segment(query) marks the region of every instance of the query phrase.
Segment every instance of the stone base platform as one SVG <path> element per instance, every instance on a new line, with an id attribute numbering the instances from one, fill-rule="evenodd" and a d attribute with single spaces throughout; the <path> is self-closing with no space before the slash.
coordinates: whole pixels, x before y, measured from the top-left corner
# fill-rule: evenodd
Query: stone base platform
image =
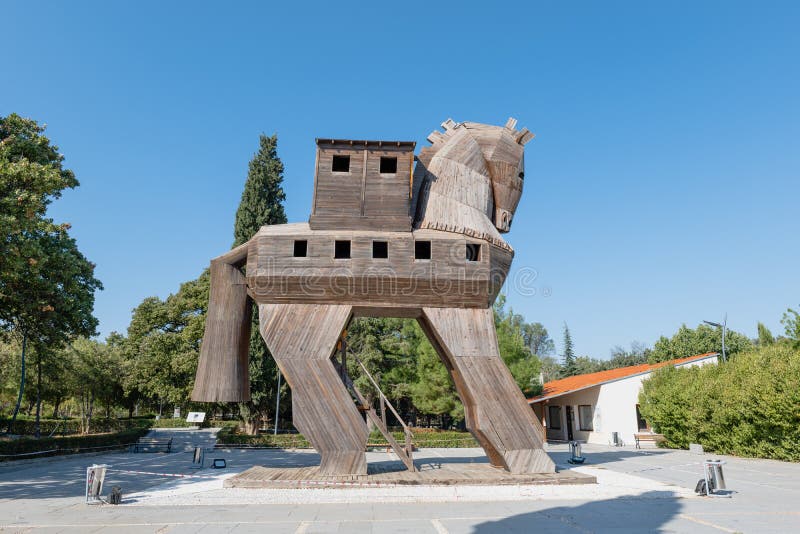
<path id="1" fill-rule="evenodd" d="M 597 484 L 596 477 L 569 470 L 551 474 L 512 474 L 485 463 L 425 463 L 417 465 L 418 471 L 414 472 L 392 468 L 386 469 L 378 465 L 368 464 L 368 475 L 318 476 L 318 467 L 288 467 L 274 468 L 255 466 L 237 475 L 225 480 L 224 486 L 228 488 L 295 488 L 324 487 L 337 488 L 405 486 L 412 485 L 422 486 L 487 485 L 555 485 Z"/>

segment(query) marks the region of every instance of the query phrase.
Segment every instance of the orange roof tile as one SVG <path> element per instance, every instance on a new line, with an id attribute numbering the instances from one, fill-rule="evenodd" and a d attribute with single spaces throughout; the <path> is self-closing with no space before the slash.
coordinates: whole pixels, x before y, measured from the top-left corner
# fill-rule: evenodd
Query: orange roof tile
<path id="1" fill-rule="evenodd" d="M 528 399 L 528 403 L 533 403 L 589 387 L 644 373 L 669 365 L 678 365 L 704 359 L 719 354 L 714 352 L 652 364 L 643 364 L 598 372 L 572 376 L 566 378 L 545 383 L 542 395 Z"/>

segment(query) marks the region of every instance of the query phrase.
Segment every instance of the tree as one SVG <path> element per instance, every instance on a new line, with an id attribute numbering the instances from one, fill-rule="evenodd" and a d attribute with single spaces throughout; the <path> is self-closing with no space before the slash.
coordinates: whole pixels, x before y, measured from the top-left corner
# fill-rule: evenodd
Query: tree
<path id="1" fill-rule="evenodd" d="M 762 347 L 774 344 L 775 340 L 770 330 L 762 323 L 758 321 L 757 325 L 758 337 L 758 346 Z"/>
<path id="2" fill-rule="evenodd" d="M 555 350 L 555 346 L 554 342 L 550 337 L 546 328 L 539 322 L 533 323 L 524 323 L 521 327 L 523 338 L 527 347 L 530 349 L 531 353 L 540 356 L 546 356 L 552 354 Z"/>
<path id="3" fill-rule="evenodd" d="M 563 336 L 563 373 L 564 377 L 573 376 L 580 373 L 579 372 L 576 366 L 576 361 L 573 344 L 570 331 L 565 321 L 564 325 Z"/>
<path id="4" fill-rule="evenodd" d="M 139 394 L 158 399 L 161 407 L 165 403 L 183 405 L 188 401 L 193 386 L 208 303 L 209 285 L 209 275 L 207 270 L 197 279 L 181 284 L 179 291 L 162 300 L 157 297 L 148 297 L 134 310 L 127 338 L 122 344 L 122 350 L 127 361 L 124 365 L 127 369 L 124 386 L 127 396 L 135 396 Z"/>
<path id="5" fill-rule="evenodd" d="M 262 134 L 259 139 L 259 149 L 254 155 L 250 163 L 247 177 L 239 206 L 236 213 L 234 229 L 234 247 L 247 242 L 263 225 L 282 224 L 287 222 L 283 204 L 285 200 L 285 194 L 282 188 L 284 166 L 277 154 L 277 135 L 268 137 Z"/>
<path id="6" fill-rule="evenodd" d="M 421 342 L 417 354 L 416 374 L 420 379 L 411 386 L 411 393 L 414 405 L 421 414 L 435 415 L 443 418 L 447 417 L 459 421 L 464 419 L 464 408 L 457 395 L 451 378 L 445 366 L 440 360 L 438 355 L 428 340 L 424 338 Z"/>
<path id="7" fill-rule="evenodd" d="M 703 324 L 698 325 L 696 329 L 688 328 L 684 323 L 671 338 L 661 337 L 655 344 L 653 350 L 649 355 L 649 363 L 655 363 L 711 352 L 721 352 L 722 338 L 722 329 Z M 726 334 L 726 351 L 728 358 L 739 352 L 752 348 L 753 344 L 747 336 L 729 329 Z"/>
<path id="8" fill-rule="evenodd" d="M 92 315 L 95 290 L 103 288 L 93 274 L 94 266 L 80 252 L 75 241 L 68 234 L 69 224 L 57 224 L 46 216 L 47 206 L 67 188 L 77 187 L 78 183 L 71 171 L 63 167 L 63 157 L 43 134 L 45 128 L 32 121 L 14 114 L 0 118 L 0 247 L 0 330 L 20 332 L 25 349 L 29 344 L 35 355 L 37 401 L 36 418 L 37 437 L 41 407 L 42 367 L 67 340 L 78 335 L 94 335 L 98 321 Z M 20 390 L 24 385 L 25 374 L 22 373 Z M 18 410 L 18 405 L 12 417 L 12 426 Z"/>
<path id="9" fill-rule="evenodd" d="M 795 348 L 800 348 L 800 312 L 790 308 L 783 314 L 783 317 L 781 321 L 785 328 L 785 332 L 787 337 Z"/>
<path id="10" fill-rule="evenodd" d="M 246 243 L 263 225 L 282 224 L 287 222 L 283 204 L 285 196 L 282 186 L 284 167 L 277 154 L 277 135 L 267 136 L 262 134 L 259 139 L 259 149 L 253 157 L 249 164 L 248 174 L 234 223 L 234 246 Z M 258 312 L 254 307 L 253 311 L 249 353 L 249 368 L 251 400 L 245 403 L 240 403 L 240 412 L 247 432 L 254 433 L 274 405 L 278 391 L 273 384 L 277 374 L 277 367 L 259 331 Z"/>
<path id="11" fill-rule="evenodd" d="M 512 309 L 506 311 L 505 306 L 506 300 L 504 295 L 500 295 L 494 305 L 494 319 L 497 335 L 498 347 L 502 358 L 523 393 L 529 396 L 537 394 L 541 391 L 541 385 L 539 381 L 539 374 L 541 367 L 539 359 L 532 352 L 525 340 L 524 331 L 526 324 L 522 317 L 514 313 Z"/>
<path id="12" fill-rule="evenodd" d="M 619 346 L 615 346 L 611 351 L 611 359 L 605 363 L 604 369 L 613 369 L 617 368 L 637 365 L 647 363 L 649 355 L 651 351 L 647 346 L 634 340 L 634 342 L 632 342 L 629 351 Z"/>

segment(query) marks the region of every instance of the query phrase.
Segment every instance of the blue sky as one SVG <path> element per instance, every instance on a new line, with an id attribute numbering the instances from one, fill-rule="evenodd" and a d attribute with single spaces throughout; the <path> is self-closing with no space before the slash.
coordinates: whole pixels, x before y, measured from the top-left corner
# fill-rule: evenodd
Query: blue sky
<path id="1" fill-rule="evenodd" d="M 132 2 L 125 3 L 5 2 L 2 8 L 4 59 L 0 75 L 0 115 L 16 112 L 43 122 L 82 184 L 51 207 L 54 218 L 73 223 L 73 233 L 106 287 L 95 302 L 102 335 L 126 329 L 132 309 L 147 295 L 167 296 L 231 246 L 234 214 L 259 133 L 278 133 L 290 222 L 306 220 L 311 207 L 315 136 L 416 140 L 419 145 L 445 118 L 502 124 L 510 114 L 538 135 L 526 150 L 526 188 L 508 239 L 517 250 L 514 269 L 529 268 L 538 272 L 532 297 L 508 288 L 510 305 L 529 320 L 543 322 L 560 346 L 562 324 L 569 323 L 578 353 L 607 358 L 610 348 L 637 340 L 651 345 L 660 335 L 728 313 L 730 327 L 754 337 L 759 319 L 778 334 L 784 308 L 800 304 L 798 229 L 800 213 L 800 3 L 710 2 L 540 2 L 460 4 L 402 2 L 383 8 L 374 3 L 298 3 L 274 8 L 266 3 Z"/>

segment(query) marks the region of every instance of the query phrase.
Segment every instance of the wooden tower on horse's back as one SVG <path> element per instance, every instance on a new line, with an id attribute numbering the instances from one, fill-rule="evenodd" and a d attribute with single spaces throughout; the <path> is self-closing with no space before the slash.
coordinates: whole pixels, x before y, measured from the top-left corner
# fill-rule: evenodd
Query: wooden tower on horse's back
<path id="1" fill-rule="evenodd" d="M 414 142 L 318 139 L 314 197 L 309 222 L 262 227 L 250 241 L 211 261 L 211 295 L 193 400 L 213 402 L 249 400 L 248 351 L 251 302 L 258 304 L 261 334 L 292 389 L 294 424 L 321 454 L 320 474 L 366 474 L 367 426 L 359 408 L 375 416 L 334 358 L 338 341 L 353 316 L 416 318 L 448 369 L 465 408 L 466 425 L 484 449 L 492 464 L 516 473 L 554 472 L 554 464 L 543 450 L 544 432 L 499 355 L 492 305 L 507 276 L 514 252 L 500 234 L 509 231 L 524 183 L 524 146 L 533 136 L 511 119 L 503 126 L 445 121 L 444 132 L 433 132 L 428 138 L 432 145 L 422 150 L 412 173 Z M 405 447 L 391 440 L 384 418 L 382 429 L 405 464 L 413 470 L 409 443 Z"/>
<path id="2" fill-rule="evenodd" d="M 317 150 L 314 195 L 309 225 L 312 230 L 356 230 L 411 231 L 410 202 L 415 142 L 409 142 L 338 140 L 332 139 L 317 139 Z"/>

